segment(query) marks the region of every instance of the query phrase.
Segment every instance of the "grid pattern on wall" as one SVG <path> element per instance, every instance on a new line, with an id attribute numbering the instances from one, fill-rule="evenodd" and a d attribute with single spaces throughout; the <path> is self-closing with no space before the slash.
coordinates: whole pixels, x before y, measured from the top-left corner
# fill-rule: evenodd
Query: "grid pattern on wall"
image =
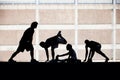
<path id="1" fill-rule="evenodd" d="M 39 25 L 35 33 L 33 42 L 35 49 L 35 58 L 39 61 L 45 61 L 45 58 L 46 59 L 44 50 L 39 46 L 39 42 L 46 39 L 51 36 L 55 35 L 59 30 L 61 30 L 64 37 L 65 36 L 67 40 L 67 41 L 73 45 L 73 47 L 77 53 L 78 58 L 82 60 L 84 59 L 85 51 L 84 45 L 84 41 L 86 38 L 92 40 L 99 41 L 102 45 L 102 49 L 105 53 L 110 59 L 110 61 L 120 61 L 120 55 L 119 57 L 120 48 L 120 44 L 119 46 L 120 40 L 119 36 L 120 30 L 120 14 L 119 16 L 120 10 L 120 0 L 16 0 L 1 0 L 0 3 L 0 18 L 1 16 L 0 24 L 0 34 L 1 38 L 0 43 L 0 61 L 7 61 L 8 59 L 11 55 L 16 49 L 18 45 L 18 43 L 25 29 L 29 27 L 32 21 L 36 21 L 35 20 L 39 22 Z M 28 56 L 28 52 L 23 52 L 26 54 L 19 54 L 15 59 L 19 61 L 29 61 L 30 56 Z M 58 49 L 56 49 L 56 55 L 61 54 L 66 52 L 66 45 L 60 45 Z M 94 61 L 104 61 L 104 58 L 100 57 L 100 55 L 96 54 L 94 58 Z M 10 39 L 5 39 L 8 38 Z"/>

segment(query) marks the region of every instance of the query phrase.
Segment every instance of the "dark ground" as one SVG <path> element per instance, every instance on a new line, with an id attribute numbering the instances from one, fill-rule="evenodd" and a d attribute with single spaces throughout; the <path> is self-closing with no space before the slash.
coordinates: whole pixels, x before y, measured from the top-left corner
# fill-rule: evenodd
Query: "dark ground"
<path id="1" fill-rule="evenodd" d="M 5 79 L 11 78 L 11 80 L 14 78 L 15 78 L 15 80 L 19 78 L 24 80 L 26 77 L 26 79 L 29 78 L 33 78 L 31 79 L 36 80 L 36 78 L 42 80 L 49 80 L 47 79 L 54 80 L 52 79 L 57 80 L 61 80 L 59 79 L 64 80 L 66 78 L 66 79 L 70 78 L 72 80 L 77 80 L 75 79 L 83 80 L 92 79 L 90 80 L 95 79 L 102 79 L 104 80 L 104 77 L 110 78 L 113 77 L 114 79 L 115 80 L 115 79 L 117 77 L 116 75 L 117 74 L 119 79 L 120 67 L 120 62 L 107 62 L 109 63 L 101 62 L 94 62 L 90 63 L 84 62 L 68 63 L 61 63 L 45 62 L 32 63 L 30 62 L 17 62 L 13 63 L 9 62 L 0 62 L 0 76 L 4 78 L 4 79 L 7 78 Z M 116 77 L 113 76 L 114 74 Z M 62 77 L 66 77 L 65 78 L 64 78 Z M 7 77 L 8 76 L 10 77 Z"/>

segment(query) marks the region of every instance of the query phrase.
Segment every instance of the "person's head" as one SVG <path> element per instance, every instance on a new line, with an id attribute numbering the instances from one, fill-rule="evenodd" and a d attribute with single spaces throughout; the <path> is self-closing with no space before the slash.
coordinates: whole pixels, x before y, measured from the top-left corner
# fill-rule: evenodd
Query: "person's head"
<path id="1" fill-rule="evenodd" d="M 32 29 L 37 28 L 38 22 L 35 21 L 31 23 L 31 28 L 34 28 Z"/>
<path id="2" fill-rule="evenodd" d="M 89 42 L 89 40 L 87 38 L 85 41 L 85 44 L 88 44 Z"/>
<path id="3" fill-rule="evenodd" d="M 71 50 L 72 49 L 72 45 L 71 44 L 67 44 L 66 48 L 67 50 Z"/>
<path id="4" fill-rule="evenodd" d="M 45 46 L 45 42 L 42 41 L 42 43 L 41 41 L 39 45 L 44 48 Z"/>

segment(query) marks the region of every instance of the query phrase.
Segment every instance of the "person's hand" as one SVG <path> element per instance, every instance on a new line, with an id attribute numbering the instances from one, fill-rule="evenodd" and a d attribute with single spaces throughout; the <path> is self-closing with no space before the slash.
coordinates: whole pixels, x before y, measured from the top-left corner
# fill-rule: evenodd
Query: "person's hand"
<path id="1" fill-rule="evenodd" d="M 44 62 L 48 62 L 50 60 L 48 59 Z"/>
<path id="2" fill-rule="evenodd" d="M 86 58 L 85 60 L 82 62 L 86 62 Z"/>
<path id="3" fill-rule="evenodd" d="M 61 31 L 59 31 L 57 35 L 57 36 L 61 36 Z"/>

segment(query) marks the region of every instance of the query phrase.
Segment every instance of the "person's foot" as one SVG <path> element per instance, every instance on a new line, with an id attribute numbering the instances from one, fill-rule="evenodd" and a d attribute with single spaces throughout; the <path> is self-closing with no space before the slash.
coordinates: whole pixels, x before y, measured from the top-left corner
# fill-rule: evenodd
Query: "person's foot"
<path id="1" fill-rule="evenodd" d="M 109 58 L 108 58 L 104 61 L 107 62 L 108 62 Z"/>
<path id="2" fill-rule="evenodd" d="M 37 60 L 33 59 L 31 59 L 31 62 L 39 62 Z"/>
<path id="3" fill-rule="evenodd" d="M 48 59 L 44 62 L 49 62 L 49 59 Z"/>
<path id="4" fill-rule="evenodd" d="M 15 60 L 11 59 L 9 59 L 8 62 L 17 62 Z"/>
<path id="5" fill-rule="evenodd" d="M 91 63 L 92 61 L 92 59 L 88 59 L 88 61 L 86 62 Z"/>

